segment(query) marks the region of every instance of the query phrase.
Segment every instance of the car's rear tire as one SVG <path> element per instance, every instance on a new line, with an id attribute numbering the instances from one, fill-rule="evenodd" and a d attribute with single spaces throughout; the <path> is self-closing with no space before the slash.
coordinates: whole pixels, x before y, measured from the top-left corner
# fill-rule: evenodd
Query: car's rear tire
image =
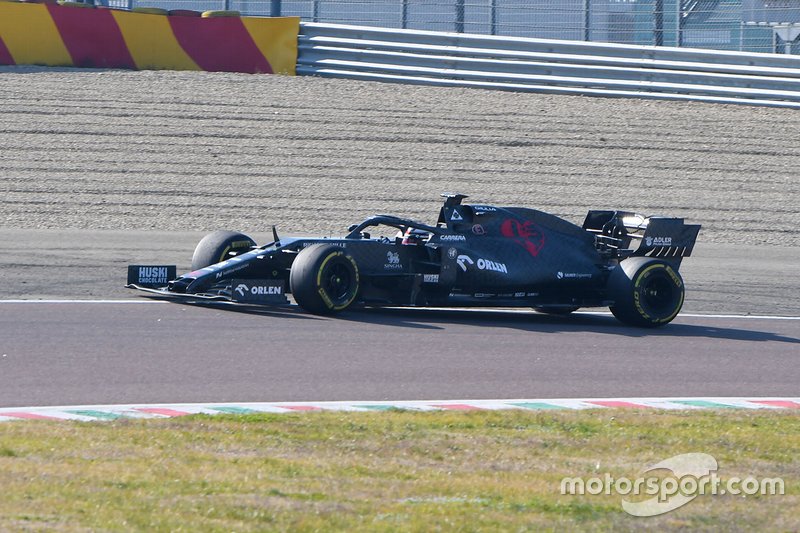
<path id="1" fill-rule="evenodd" d="M 291 267 L 289 283 L 293 297 L 298 304 L 309 312 L 322 315 L 336 313 L 344 310 L 352 304 L 358 293 L 360 281 L 358 268 L 354 259 L 345 253 L 344 248 L 326 244 L 315 244 L 301 251 L 295 259 Z"/>
<path id="2" fill-rule="evenodd" d="M 192 270 L 198 270 L 206 267 L 226 260 L 248 251 L 257 245 L 252 238 L 242 233 L 225 230 L 219 230 L 205 236 L 198 244 L 194 252 L 192 260 Z"/>
<path id="3" fill-rule="evenodd" d="M 609 294 L 615 303 L 609 307 L 615 317 L 625 324 L 643 327 L 655 327 L 662 326 L 670 322 L 678 315 L 684 302 L 685 290 L 683 281 L 677 270 L 670 264 L 662 260 L 643 257 L 625 259 L 613 272 L 609 280 Z"/>

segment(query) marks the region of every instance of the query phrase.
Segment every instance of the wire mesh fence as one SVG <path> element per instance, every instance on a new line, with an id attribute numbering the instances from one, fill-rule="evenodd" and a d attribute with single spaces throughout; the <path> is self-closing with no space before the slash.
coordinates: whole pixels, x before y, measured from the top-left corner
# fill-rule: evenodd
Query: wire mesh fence
<path id="1" fill-rule="evenodd" d="M 298 16 L 306 21 L 509 36 L 703 48 L 759 52 L 800 53 L 800 0 L 449 0 L 93 0 L 121 8 L 160 7 L 167 9 L 234 10 L 253 16 Z"/>

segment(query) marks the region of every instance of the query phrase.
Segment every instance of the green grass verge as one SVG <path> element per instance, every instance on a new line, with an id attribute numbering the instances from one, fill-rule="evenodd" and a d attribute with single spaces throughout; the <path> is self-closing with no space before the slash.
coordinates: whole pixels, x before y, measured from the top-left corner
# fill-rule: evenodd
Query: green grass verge
<path id="1" fill-rule="evenodd" d="M 642 528 L 708 530 L 798 530 L 800 521 L 800 415 L 773 411 L 683 411 L 592 410 L 566 411 L 323 413 L 203 416 L 156 420 L 120 420 L 109 422 L 11 422 L 0 424 L 0 530 L 295 531 L 366 530 L 374 531 L 625 530 Z M 634 518 L 623 513 L 619 496 L 561 496 L 560 480 L 567 476 L 613 475 L 635 478 L 643 467 L 688 451 L 712 454 L 719 462 L 719 477 L 783 477 L 786 493 L 783 497 L 702 496 L 676 511 L 654 518 Z"/>

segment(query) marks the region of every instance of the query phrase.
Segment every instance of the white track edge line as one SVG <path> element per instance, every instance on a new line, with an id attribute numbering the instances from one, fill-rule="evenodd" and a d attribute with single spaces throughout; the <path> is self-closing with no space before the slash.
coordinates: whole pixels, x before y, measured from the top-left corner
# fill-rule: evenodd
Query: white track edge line
<path id="1" fill-rule="evenodd" d="M 164 304 L 169 302 L 161 300 L 131 299 L 118 299 L 120 300 L 111 299 L 85 300 L 81 299 L 9 299 L 5 300 L 0 300 L 0 304 Z"/>
<path id="2" fill-rule="evenodd" d="M 100 299 L 96 300 L 86 299 L 8 299 L 4 300 L 0 299 L 0 304 L 161 304 L 172 303 L 164 300 L 110 299 Z M 760 320 L 800 320 L 800 316 L 760 315 L 718 314 L 686 313 L 680 313 L 677 318 L 695 318 L 755 319 Z M 483 307 L 407 307 L 397 308 L 393 307 L 390 309 L 400 309 L 404 310 L 411 309 L 433 311 L 467 311 L 471 312 L 500 311 L 508 313 L 535 314 L 531 311 L 526 309 L 497 308 Z M 597 311 L 577 311 L 576 315 L 588 315 L 611 316 L 611 312 Z M 230 302 L 214 302 L 216 304 Z"/>

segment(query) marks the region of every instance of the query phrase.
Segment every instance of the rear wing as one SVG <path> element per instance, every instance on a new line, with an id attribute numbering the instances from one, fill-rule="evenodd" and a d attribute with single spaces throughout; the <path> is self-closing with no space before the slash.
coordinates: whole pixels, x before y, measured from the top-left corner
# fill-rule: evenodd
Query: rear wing
<path id="1" fill-rule="evenodd" d="M 589 211 L 582 227 L 587 231 L 595 235 L 595 246 L 604 257 L 622 259 L 633 256 L 657 257 L 671 262 L 679 266 L 682 258 L 691 256 L 701 225 L 685 224 L 684 218 L 654 217 L 646 217 L 631 212 L 617 211 Z"/>

